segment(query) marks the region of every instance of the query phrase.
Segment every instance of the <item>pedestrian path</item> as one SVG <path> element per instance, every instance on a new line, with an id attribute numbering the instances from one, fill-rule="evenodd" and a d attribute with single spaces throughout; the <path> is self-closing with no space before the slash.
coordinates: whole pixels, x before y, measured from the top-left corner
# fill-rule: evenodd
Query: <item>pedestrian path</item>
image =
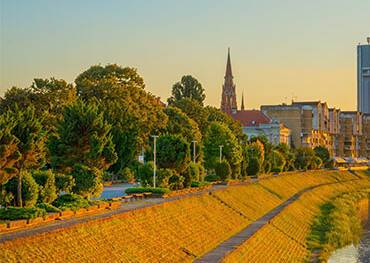
<path id="1" fill-rule="evenodd" d="M 212 250 L 200 258 L 195 260 L 194 262 L 199 263 L 214 263 L 219 262 L 229 253 L 234 250 L 240 245 L 250 238 L 254 234 L 265 225 L 269 223 L 269 221 L 277 215 L 286 207 L 295 201 L 303 194 L 313 189 L 325 185 L 334 184 L 336 183 L 326 183 L 306 188 L 297 193 L 275 208 L 266 214 L 249 225 L 241 231 L 235 235 L 228 239 Z"/>

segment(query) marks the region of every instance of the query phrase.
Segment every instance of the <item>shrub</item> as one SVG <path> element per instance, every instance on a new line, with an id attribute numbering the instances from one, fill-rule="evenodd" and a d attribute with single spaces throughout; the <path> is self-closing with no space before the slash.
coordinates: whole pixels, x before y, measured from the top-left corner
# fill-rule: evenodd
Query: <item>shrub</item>
<path id="1" fill-rule="evenodd" d="M 284 167 L 286 163 L 286 162 L 283 155 L 278 151 L 277 150 L 273 150 L 271 153 L 270 159 L 271 165 L 271 172 L 276 172 L 278 173 L 284 171 Z"/>
<path id="2" fill-rule="evenodd" d="M 313 159 L 313 160 L 310 166 L 309 165 L 309 169 L 317 169 L 322 167 L 323 163 L 323 162 L 320 157 L 315 156 Z"/>
<path id="3" fill-rule="evenodd" d="M 84 165 L 79 164 L 75 165 L 71 175 L 72 175 L 75 180 L 75 186 L 72 188 L 73 192 L 80 195 L 88 198 L 91 196 L 98 197 L 103 190 L 101 170 L 95 168 L 91 168 Z"/>
<path id="4" fill-rule="evenodd" d="M 39 186 L 39 195 L 38 202 L 43 203 L 50 203 L 56 199 L 57 195 L 56 190 L 57 192 L 55 181 L 55 177 L 51 170 L 44 170 L 40 171 L 32 171 L 32 175 L 36 182 Z"/>
<path id="5" fill-rule="evenodd" d="M 62 211 L 58 208 L 50 204 L 46 203 L 40 203 L 39 205 L 38 203 L 36 207 L 44 210 L 47 212 L 58 212 Z"/>
<path id="6" fill-rule="evenodd" d="M 119 171 L 119 176 L 117 177 L 121 180 L 124 180 L 126 182 L 131 183 L 135 181 L 135 177 L 133 172 L 132 172 L 130 168 L 126 167 L 125 168 Z"/>
<path id="7" fill-rule="evenodd" d="M 85 208 L 89 206 L 91 206 L 90 205 L 89 201 L 81 196 L 74 194 L 66 194 L 57 198 L 52 204 L 54 206 L 62 210 L 67 210 L 69 209 L 74 211 L 79 209 L 81 208 Z"/>
<path id="8" fill-rule="evenodd" d="M 209 182 L 204 182 L 194 181 L 191 183 L 191 187 L 197 188 L 195 187 L 201 187 L 206 186 L 210 184 Z"/>
<path id="9" fill-rule="evenodd" d="M 326 165 L 330 160 L 330 154 L 328 149 L 324 146 L 318 146 L 314 148 L 315 155 L 321 159 L 323 164 Z"/>
<path id="10" fill-rule="evenodd" d="M 191 163 L 182 175 L 183 175 L 184 179 L 184 187 L 190 187 L 192 182 L 195 181 L 199 181 L 199 167 L 197 164 Z"/>
<path id="11" fill-rule="evenodd" d="M 168 188 L 169 186 L 169 179 L 177 172 L 171 169 L 162 169 L 164 168 L 157 170 L 156 181 L 156 185 L 162 188 Z"/>
<path id="12" fill-rule="evenodd" d="M 199 181 L 201 182 L 205 180 L 206 172 L 206 171 L 203 165 L 199 163 L 200 164 L 196 164 L 198 165 L 199 173 Z"/>
<path id="13" fill-rule="evenodd" d="M 9 220 L 28 219 L 32 219 L 37 217 L 41 217 L 45 215 L 46 215 L 46 211 L 44 209 L 38 208 L 29 208 L 13 207 L 9 207 L 7 208 L 1 208 L 0 211 L 0 219 L 3 220 Z"/>
<path id="14" fill-rule="evenodd" d="M 22 202 L 24 207 L 33 207 L 37 202 L 39 194 L 39 187 L 35 180 L 30 173 L 24 170 L 21 171 L 22 175 Z M 13 196 L 17 196 L 17 188 L 18 178 L 12 178 L 5 186 L 5 190 L 8 192 L 12 193 Z"/>
<path id="15" fill-rule="evenodd" d="M 222 162 L 216 163 L 215 168 L 216 175 L 223 181 L 225 181 L 231 177 L 231 168 L 229 164 L 226 160 L 223 160 Z"/>
<path id="16" fill-rule="evenodd" d="M 258 157 L 254 156 L 250 156 L 247 168 L 247 174 L 250 175 L 258 175 L 261 171 L 261 161 Z"/>
<path id="17" fill-rule="evenodd" d="M 178 190 L 183 189 L 184 186 L 183 185 L 185 179 L 184 177 L 177 174 L 174 174 L 169 180 L 169 186 L 171 190 Z"/>
<path id="18" fill-rule="evenodd" d="M 210 174 L 206 176 L 205 176 L 204 180 L 207 182 L 213 182 L 220 181 L 220 177 L 215 174 Z"/>
<path id="19" fill-rule="evenodd" d="M 75 179 L 70 175 L 57 174 L 55 175 L 55 179 L 57 194 L 59 194 L 62 192 L 71 193 L 72 191 L 72 189 L 75 184 Z"/>
<path id="20" fill-rule="evenodd" d="M 139 177 L 141 185 L 145 187 L 149 186 L 153 186 L 153 175 L 154 163 L 150 161 L 139 167 L 138 177 Z"/>
<path id="21" fill-rule="evenodd" d="M 125 193 L 129 195 L 130 194 L 141 193 L 150 192 L 154 194 L 160 194 L 162 195 L 170 192 L 170 190 L 166 188 L 162 188 L 144 187 L 133 187 L 125 190 Z"/>

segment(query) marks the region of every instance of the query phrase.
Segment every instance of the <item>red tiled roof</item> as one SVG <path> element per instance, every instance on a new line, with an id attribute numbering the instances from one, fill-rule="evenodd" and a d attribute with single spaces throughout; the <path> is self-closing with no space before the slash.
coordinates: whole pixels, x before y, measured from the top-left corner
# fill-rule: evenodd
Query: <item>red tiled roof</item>
<path id="1" fill-rule="evenodd" d="M 266 124 L 271 123 L 271 119 L 260 111 L 258 110 L 246 110 L 242 111 L 237 111 L 237 112 L 230 115 L 233 119 L 239 121 L 242 125 L 243 127 L 250 126 L 258 126 L 261 124 Z"/>

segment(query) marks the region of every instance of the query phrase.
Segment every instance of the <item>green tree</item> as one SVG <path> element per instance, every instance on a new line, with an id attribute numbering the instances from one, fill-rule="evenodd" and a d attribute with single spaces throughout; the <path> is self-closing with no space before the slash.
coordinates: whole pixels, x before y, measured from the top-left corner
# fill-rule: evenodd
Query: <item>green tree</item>
<path id="1" fill-rule="evenodd" d="M 75 184 L 75 182 L 74 178 L 70 175 L 59 174 L 55 174 L 55 178 L 56 190 L 58 195 L 62 192 L 71 193 L 73 188 Z"/>
<path id="2" fill-rule="evenodd" d="M 204 107 L 197 101 L 189 98 L 184 98 L 182 99 L 174 102 L 170 105 L 179 108 L 183 112 L 190 118 L 196 122 L 202 134 L 204 135 L 208 126 L 208 113 Z"/>
<path id="3" fill-rule="evenodd" d="M 0 115 L 0 186 L 6 183 L 8 180 L 17 175 L 17 171 L 15 165 L 21 156 L 17 146 L 19 141 L 17 137 L 12 134 L 12 129 L 15 127 L 16 123 L 10 116 L 9 111 Z"/>
<path id="4" fill-rule="evenodd" d="M 51 163 L 53 167 L 66 173 L 71 172 L 76 164 L 80 164 L 85 165 L 91 168 L 96 168 L 103 171 L 107 169 L 117 160 L 117 156 L 115 152 L 111 134 L 110 135 L 111 126 L 104 118 L 103 113 L 99 111 L 98 106 L 94 103 L 86 103 L 78 99 L 74 104 L 66 107 L 64 113 L 63 118 L 59 121 L 56 133 L 51 136 L 49 143 L 49 148 L 51 156 Z"/>
<path id="5" fill-rule="evenodd" d="M 190 144 L 192 144 L 195 139 L 196 143 L 196 150 L 195 148 L 196 156 L 196 162 L 202 162 L 203 155 L 202 148 L 202 135 L 198 127 L 197 123 L 190 118 L 178 108 L 169 106 L 164 111 L 168 117 L 168 122 L 166 127 L 163 133 L 174 135 L 178 135 L 182 137 Z M 190 149 L 191 156 L 193 157 L 193 145 L 191 145 Z"/>
<path id="6" fill-rule="evenodd" d="M 93 197 L 99 197 L 103 190 L 102 177 L 102 171 L 94 167 L 89 167 L 85 165 L 76 164 L 71 174 L 75 181 L 75 185 L 73 186 L 72 191 L 77 194 L 88 198 Z"/>
<path id="7" fill-rule="evenodd" d="M 50 170 L 35 170 L 31 171 L 32 175 L 39 187 L 39 197 L 38 201 L 41 203 L 50 203 L 54 201 L 57 197 L 57 191 L 54 173 Z"/>
<path id="8" fill-rule="evenodd" d="M 199 180 L 199 167 L 198 165 L 194 163 L 190 163 L 186 170 L 182 174 L 182 175 L 184 178 L 184 187 L 191 187 L 192 182 L 198 182 Z"/>
<path id="9" fill-rule="evenodd" d="M 275 147 L 275 150 L 279 151 L 282 155 L 284 157 L 285 161 L 284 171 L 290 171 L 295 170 L 294 164 L 295 162 L 295 155 L 292 149 L 286 144 L 280 144 Z"/>
<path id="10" fill-rule="evenodd" d="M 216 175 L 217 176 L 223 181 L 227 181 L 225 180 L 230 179 L 231 173 L 231 168 L 229 164 L 226 160 L 224 160 L 222 161 L 217 163 L 215 167 L 215 171 Z"/>
<path id="11" fill-rule="evenodd" d="M 8 112 L 10 118 L 14 120 L 15 124 L 11 131 L 12 135 L 17 138 L 18 142 L 17 146 L 20 155 L 19 159 L 14 166 L 18 177 L 17 196 L 17 205 L 22 207 L 22 175 L 26 172 L 22 172 L 23 170 L 36 169 L 44 165 L 45 157 L 45 144 L 46 132 L 42 126 L 42 120 L 36 116 L 34 108 L 31 105 L 30 107 L 23 109 L 16 107 Z"/>
<path id="12" fill-rule="evenodd" d="M 175 135 L 163 135 L 158 138 L 157 143 L 157 163 L 160 168 L 168 168 L 176 170 L 178 173 L 182 173 L 187 167 L 190 161 L 190 153 L 189 144 L 182 137 Z"/>
<path id="13" fill-rule="evenodd" d="M 314 148 L 315 155 L 320 158 L 323 164 L 326 165 L 330 160 L 330 154 L 328 149 L 324 146 L 318 146 Z"/>
<path id="14" fill-rule="evenodd" d="M 278 173 L 284 171 L 284 167 L 286 163 L 286 162 L 283 155 L 278 151 L 277 150 L 273 150 L 270 155 L 269 158 L 269 160 L 271 164 L 271 172 L 276 172 Z"/>
<path id="15" fill-rule="evenodd" d="M 180 82 L 175 83 L 172 88 L 172 96 L 168 99 L 168 103 L 171 104 L 184 98 L 189 98 L 198 102 L 202 105 L 204 100 L 206 96 L 204 92 L 204 89 L 199 81 L 190 75 L 187 75 L 182 77 Z"/>
<path id="16" fill-rule="evenodd" d="M 258 140 L 257 141 L 249 143 L 246 148 L 246 154 L 248 157 L 247 175 L 253 175 L 251 176 L 257 175 L 263 171 L 264 155 L 264 148 L 262 143 Z"/>
<path id="17" fill-rule="evenodd" d="M 146 92 L 143 78 L 139 75 L 135 69 L 127 67 L 123 68 L 117 65 L 113 64 L 104 67 L 99 65 L 93 66 L 78 76 L 75 81 L 78 94 L 85 101 L 93 101 L 98 100 L 107 120 L 112 126 L 112 130 L 113 140 L 118 157 L 118 161 L 109 169 L 116 173 L 126 167 L 130 167 L 141 150 L 144 145 L 144 147 L 149 143 L 148 138 L 150 134 L 155 134 L 165 127 L 167 122 L 167 117 L 163 112 L 163 105 L 158 98 Z"/>
<path id="18" fill-rule="evenodd" d="M 6 184 L 5 185 L 5 189 L 8 193 L 12 193 L 12 195 L 19 197 L 19 195 L 22 199 L 20 203 L 18 199 L 17 201 L 17 205 L 22 204 L 22 206 L 27 207 L 33 207 L 37 202 L 39 194 L 39 187 L 35 180 L 32 176 L 31 173 L 23 169 L 22 169 L 19 177 L 22 181 L 20 185 L 21 185 L 21 194 L 19 194 L 18 189 L 19 184 L 17 178 L 13 178 Z"/>
<path id="19" fill-rule="evenodd" d="M 244 136 L 240 122 L 234 120 L 232 117 L 216 108 L 215 107 L 207 106 L 205 109 L 207 116 L 207 122 L 206 122 L 208 125 L 214 121 L 222 123 L 226 125 L 233 133 L 237 138 L 239 140 L 243 140 Z"/>
<path id="20" fill-rule="evenodd" d="M 208 169 L 214 169 L 216 165 L 219 161 L 219 146 L 222 145 L 222 154 L 223 158 L 227 160 L 231 167 L 233 172 L 233 176 L 237 177 L 240 172 L 240 166 L 242 159 L 242 149 L 237 139 L 230 129 L 224 124 L 217 122 L 212 122 L 209 126 L 204 139 L 204 153 L 205 167 Z"/>
<path id="21" fill-rule="evenodd" d="M 30 87 L 24 89 L 13 87 L 5 93 L 4 98 L 0 100 L 0 109 L 4 110 L 9 109 L 14 110 L 16 106 L 21 109 L 25 109 L 30 106 L 34 106 L 36 116 L 43 119 L 43 125 L 48 130 L 53 129 L 57 120 L 61 118 L 64 107 L 74 102 L 76 98 L 76 90 L 74 86 L 61 79 L 49 78 L 51 79 L 35 79 Z"/>
<path id="22" fill-rule="evenodd" d="M 297 169 L 302 170 L 306 170 L 310 168 L 310 167 L 314 162 L 315 157 L 315 153 L 311 148 L 307 148 L 301 147 L 302 148 L 297 148 L 295 151 L 295 163 L 294 165 Z"/>

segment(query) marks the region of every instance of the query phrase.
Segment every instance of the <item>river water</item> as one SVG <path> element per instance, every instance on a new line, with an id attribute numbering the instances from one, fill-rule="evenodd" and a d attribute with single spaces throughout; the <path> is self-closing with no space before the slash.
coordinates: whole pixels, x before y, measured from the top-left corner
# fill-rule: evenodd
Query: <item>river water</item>
<path id="1" fill-rule="evenodd" d="M 357 246 L 351 245 L 335 251 L 330 257 L 328 262 L 331 263 L 370 263 L 370 225 L 368 225 L 368 227 L 363 231 L 365 231 L 361 241 L 359 245 Z"/>

